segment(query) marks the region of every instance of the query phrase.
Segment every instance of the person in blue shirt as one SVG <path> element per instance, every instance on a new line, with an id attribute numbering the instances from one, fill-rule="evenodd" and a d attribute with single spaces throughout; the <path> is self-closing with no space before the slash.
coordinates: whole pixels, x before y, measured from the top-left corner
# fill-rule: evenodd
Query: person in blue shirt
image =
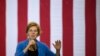
<path id="1" fill-rule="evenodd" d="M 39 25 L 37 23 L 33 22 L 29 23 L 26 29 L 27 37 L 29 37 L 25 40 L 19 43 L 18 44 L 16 50 L 15 56 L 60 56 L 61 42 L 60 40 L 55 41 L 55 45 L 54 43 L 53 45 L 56 50 L 56 53 L 53 53 L 47 46 L 47 45 L 42 42 L 41 42 L 36 39 L 40 34 L 41 31 Z"/>

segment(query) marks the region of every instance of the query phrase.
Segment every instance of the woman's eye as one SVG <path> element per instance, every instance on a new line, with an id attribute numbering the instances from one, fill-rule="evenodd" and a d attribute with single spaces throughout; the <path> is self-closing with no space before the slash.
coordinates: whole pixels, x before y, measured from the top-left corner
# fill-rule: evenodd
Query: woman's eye
<path id="1" fill-rule="evenodd" d="M 32 32 L 32 30 L 29 31 Z"/>
<path id="2" fill-rule="evenodd" d="M 34 32 L 37 32 L 37 30 L 34 30 Z"/>
<path id="3" fill-rule="evenodd" d="M 31 32 L 37 32 L 37 30 L 28 30 Z"/>

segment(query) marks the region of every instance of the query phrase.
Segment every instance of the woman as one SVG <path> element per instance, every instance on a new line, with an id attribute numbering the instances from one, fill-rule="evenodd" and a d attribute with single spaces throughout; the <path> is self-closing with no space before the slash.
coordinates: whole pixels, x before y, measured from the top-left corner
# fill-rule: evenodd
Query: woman
<path id="1" fill-rule="evenodd" d="M 26 40 L 19 43 L 16 50 L 15 56 L 60 56 L 61 42 L 60 40 L 55 41 L 55 45 L 54 43 L 53 45 L 56 50 L 56 54 L 53 53 L 47 46 L 46 44 L 45 46 L 45 44 L 41 42 L 36 39 L 40 34 L 40 30 L 41 32 L 39 25 L 37 23 L 33 22 L 32 22 L 29 24 L 28 25 L 26 29 L 27 36 L 28 38 Z"/>

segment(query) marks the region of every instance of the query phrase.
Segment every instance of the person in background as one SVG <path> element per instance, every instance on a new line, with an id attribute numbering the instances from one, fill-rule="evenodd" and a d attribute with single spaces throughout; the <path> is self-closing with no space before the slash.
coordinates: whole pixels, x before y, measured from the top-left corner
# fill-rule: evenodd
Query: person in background
<path id="1" fill-rule="evenodd" d="M 61 42 L 60 40 L 55 41 L 55 44 L 53 43 L 54 48 L 56 49 L 56 53 L 53 53 L 47 46 L 47 45 L 42 42 L 37 40 L 37 38 L 40 34 L 41 32 L 40 27 L 37 23 L 33 22 L 30 22 L 27 27 L 26 29 L 27 39 L 23 41 L 18 43 L 16 50 L 15 56 L 60 56 Z"/>

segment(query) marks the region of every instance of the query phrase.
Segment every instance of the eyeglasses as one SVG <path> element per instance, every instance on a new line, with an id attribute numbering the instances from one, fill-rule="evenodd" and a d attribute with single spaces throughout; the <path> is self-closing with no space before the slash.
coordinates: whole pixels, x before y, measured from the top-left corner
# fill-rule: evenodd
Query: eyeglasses
<path id="1" fill-rule="evenodd" d="M 31 30 L 33 29 L 29 30 L 29 32 L 39 32 L 36 30 Z"/>

